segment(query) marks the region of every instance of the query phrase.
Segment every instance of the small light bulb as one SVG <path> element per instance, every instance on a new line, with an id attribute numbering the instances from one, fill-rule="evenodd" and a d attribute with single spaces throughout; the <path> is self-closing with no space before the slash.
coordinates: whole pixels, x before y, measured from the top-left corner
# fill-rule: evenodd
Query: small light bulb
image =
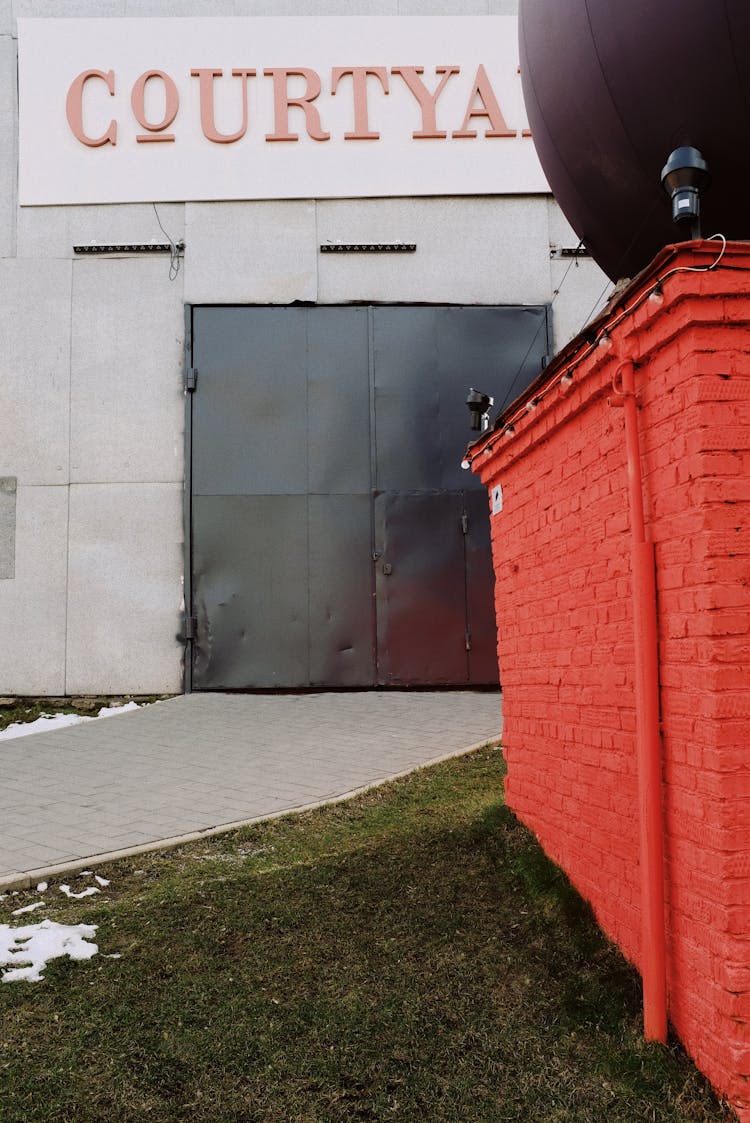
<path id="1" fill-rule="evenodd" d="M 569 388 L 573 381 L 573 375 L 567 370 L 560 379 L 560 388 L 562 392 L 566 392 Z"/>
<path id="2" fill-rule="evenodd" d="M 664 300 L 663 294 L 660 287 L 656 287 L 649 295 L 648 299 L 649 303 L 657 307 L 663 304 Z"/>
<path id="3" fill-rule="evenodd" d="M 527 402 L 525 407 L 528 412 L 532 412 L 538 405 L 538 401 L 535 397 Z"/>
<path id="4" fill-rule="evenodd" d="M 612 342 L 610 336 L 605 332 L 600 338 L 598 342 L 599 347 L 605 350 L 610 350 L 612 347 Z"/>
<path id="5" fill-rule="evenodd" d="M 504 435 L 511 436 L 515 434 L 515 429 L 512 424 L 508 424 L 504 430 Z"/>
<path id="6" fill-rule="evenodd" d="M 471 466 L 471 462 L 468 458 L 464 458 L 461 462 L 460 467 L 464 470 L 468 470 Z"/>

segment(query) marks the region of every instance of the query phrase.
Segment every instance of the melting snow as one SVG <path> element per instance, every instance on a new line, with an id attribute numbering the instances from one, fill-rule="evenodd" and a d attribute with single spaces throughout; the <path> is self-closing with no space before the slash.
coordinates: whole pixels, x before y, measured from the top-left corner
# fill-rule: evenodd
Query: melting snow
<path id="1" fill-rule="evenodd" d="M 136 702 L 129 702 L 121 706 L 109 707 L 102 707 L 96 717 L 60 713 L 52 715 L 44 714 L 34 721 L 30 722 L 17 722 L 10 725 L 4 730 L 0 731 L 0 740 L 16 738 L 40 732 L 47 732 L 54 729 L 73 725 L 119 714 L 140 708 Z"/>
<path id="2" fill-rule="evenodd" d="M 61 884 L 59 887 L 60 891 L 69 898 L 76 899 L 82 899 L 94 894 L 100 893 L 100 889 L 96 887 L 89 887 L 78 893 L 72 892 L 69 886 L 65 884 Z"/>
<path id="3" fill-rule="evenodd" d="M 45 901 L 39 901 L 34 903 L 33 903 L 15 910 L 12 912 L 12 916 L 16 916 L 34 911 L 39 908 L 44 907 Z"/>
<path id="4" fill-rule="evenodd" d="M 98 952 L 98 946 L 90 941 L 95 934 L 97 926 L 84 924 L 74 925 L 64 925 L 47 919 L 38 924 L 13 928 L 7 925 L 0 925 L 0 967 L 11 967 L 2 974 L 2 982 L 23 981 L 37 982 L 43 980 L 42 972 L 51 959 L 67 956 L 74 960 L 84 960 L 93 957 Z"/>

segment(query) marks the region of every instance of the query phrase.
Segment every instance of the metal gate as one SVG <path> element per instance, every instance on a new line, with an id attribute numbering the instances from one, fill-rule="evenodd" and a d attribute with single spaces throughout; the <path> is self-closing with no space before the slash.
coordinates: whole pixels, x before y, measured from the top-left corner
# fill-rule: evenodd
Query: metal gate
<path id="1" fill-rule="evenodd" d="M 549 340 L 546 308 L 426 306 L 198 307 L 189 310 L 192 355 L 188 375 L 188 620 L 187 687 L 218 689 L 490 684 L 498 679 L 487 497 L 482 484 L 459 465 L 470 432 L 464 400 L 470 383 L 501 397 L 514 381 L 513 396 L 537 374 Z"/>

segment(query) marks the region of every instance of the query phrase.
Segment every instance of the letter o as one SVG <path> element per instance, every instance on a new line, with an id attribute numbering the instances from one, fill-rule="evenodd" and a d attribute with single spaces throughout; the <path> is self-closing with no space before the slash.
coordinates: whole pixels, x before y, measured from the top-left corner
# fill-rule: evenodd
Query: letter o
<path id="1" fill-rule="evenodd" d="M 137 142 L 174 141 L 174 134 L 163 132 L 173 123 L 179 108 L 179 95 L 176 85 L 169 75 L 159 70 L 152 70 L 143 73 L 134 84 L 131 95 L 131 105 L 135 118 L 142 128 L 149 131 L 145 134 L 137 134 Z M 148 122 L 145 113 L 145 89 L 148 82 L 157 78 L 163 80 L 165 93 L 165 111 L 163 119 L 157 123 Z"/>

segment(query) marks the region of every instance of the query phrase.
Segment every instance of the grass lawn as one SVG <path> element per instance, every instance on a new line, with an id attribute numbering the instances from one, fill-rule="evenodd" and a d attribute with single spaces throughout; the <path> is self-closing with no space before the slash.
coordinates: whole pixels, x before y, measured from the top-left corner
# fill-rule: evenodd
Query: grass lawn
<path id="1" fill-rule="evenodd" d="M 320 1123 L 397 1120 L 406 1123 L 516 1123 L 702 1121 L 731 1119 L 679 1047 L 645 1046 L 640 1037 L 640 980 L 594 926 L 583 903 L 501 802 L 502 757 L 486 748 L 328 809 L 281 819 L 174 851 L 96 869 L 112 880 L 101 896 L 69 901 L 49 886 L 46 909 L 13 920 L 20 925 L 41 919 L 98 924 L 99 955 L 82 964 L 60 959 L 48 965 L 44 982 L 0 985 L 0 1120 L 4 1123 L 166 1120 L 257 1123 Z M 0 921 L 39 894 L 22 894 L 0 901 Z M 70 876 L 73 889 L 92 880 Z"/>

